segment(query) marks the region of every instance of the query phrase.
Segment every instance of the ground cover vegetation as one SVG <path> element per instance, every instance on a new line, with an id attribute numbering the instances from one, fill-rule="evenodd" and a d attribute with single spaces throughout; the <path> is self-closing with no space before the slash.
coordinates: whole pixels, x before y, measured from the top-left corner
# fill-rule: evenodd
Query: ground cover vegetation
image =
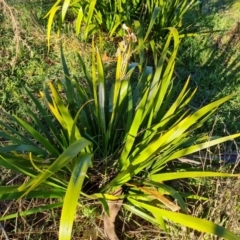
<path id="1" fill-rule="evenodd" d="M 3 173 L 1 188 L 3 234 L 20 239 L 119 239 L 215 239 L 219 237 L 227 239 L 239 239 L 239 204 L 238 191 L 239 181 L 233 173 L 238 170 L 237 165 L 220 167 L 220 156 L 214 156 L 213 152 L 224 153 L 221 160 L 227 161 L 227 156 L 238 158 L 238 143 L 234 139 L 240 135 L 234 133 L 239 129 L 233 123 L 231 116 L 238 117 L 233 110 L 238 100 L 236 93 L 238 76 L 238 55 L 234 50 L 237 45 L 238 31 L 234 22 L 220 48 L 213 48 L 219 32 L 206 35 L 196 34 L 219 26 L 214 22 L 229 11 L 234 2 L 226 1 L 225 12 L 214 11 L 222 4 L 217 5 L 217 1 L 200 5 L 195 1 L 177 1 L 175 6 L 168 1 L 148 1 L 144 6 L 142 1 L 134 1 L 130 7 L 124 1 L 101 4 L 96 1 L 59 1 L 50 3 L 43 1 L 19 2 L 1 1 L 2 12 L 1 19 L 5 35 L 2 41 L 1 52 L 3 57 L 1 68 L 2 99 L 1 120 L 1 165 Z M 209 87 L 205 72 L 213 83 L 220 84 L 219 88 Z M 223 61 L 226 65 L 224 69 L 217 66 Z M 50 19 L 48 23 L 41 18 L 45 15 Z M 53 32 L 61 30 L 60 38 Z M 222 145 L 226 140 L 231 140 L 231 144 Z M 225 136 L 216 138 L 215 132 Z M 193 82 L 188 77 L 189 73 L 193 75 Z M 230 50 L 234 53 L 228 61 Z M 163 31 L 156 30 L 164 27 L 169 27 Z M 234 86 L 229 80 L 235 78 Z M 122 14 L 131 9 L 128 15 Z M 234 150 L 234 155 L 227 152 Z M 218 176 L 231 177 L 222 179 Z M 29 11 L 32 17 L 29 21 Z M 204 178 L 212 176 L 211 180 Z M 188 38 L 194 34 L 195 38 Z M 206 11 L 211 12 L 205 16 Z"/>

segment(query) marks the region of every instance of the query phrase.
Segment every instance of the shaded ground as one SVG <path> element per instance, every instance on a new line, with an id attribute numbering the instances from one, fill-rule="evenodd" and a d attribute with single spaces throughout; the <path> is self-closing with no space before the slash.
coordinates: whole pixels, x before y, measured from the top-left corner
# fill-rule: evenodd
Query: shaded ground
<path id="1" fill-rule="evenodd" d="M 218 111 L 217 120 L 218 124 L 215 125 L 215 131 L 220 134 L 224 134 L 224 130 L 234 133 L 240 130 L 239 112 L 240 92 L 240 31 L 239 26 L 240 6 L 238 1 L 213 1 L 210 3 L 207 1 L 203 1 L 203 6 L 201 18 L 195 18 L 195 25 L 200 32 L 208 32 L 207 35 L 184 39 L 183 43 L 180 50 L 180 60 L 177 67 L 177 72 L 181 79 L 185 79 L 190 74 L 192 87 L 198 87 L 198 91 L 192 104 L 196 108 L 214 100 L 232 93 L 236 93 L 236 95 L 231 101 L 227 103 Z M 216 118 L 208 122 L 208 130 L 211 130 Z M 193 19 L 193 15 L 189 15 L 185 20 Z"/>

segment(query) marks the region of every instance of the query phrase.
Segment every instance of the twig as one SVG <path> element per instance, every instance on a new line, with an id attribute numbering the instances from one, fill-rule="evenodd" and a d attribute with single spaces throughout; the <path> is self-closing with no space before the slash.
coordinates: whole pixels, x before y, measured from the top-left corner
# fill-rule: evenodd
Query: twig
<path id="1" fill-rule="evenodd" d="M 4 228 L 0 222 L 0 228 L 1 228 L 4 235 L 6 239 L 6 240 L 10 240 Z"/>

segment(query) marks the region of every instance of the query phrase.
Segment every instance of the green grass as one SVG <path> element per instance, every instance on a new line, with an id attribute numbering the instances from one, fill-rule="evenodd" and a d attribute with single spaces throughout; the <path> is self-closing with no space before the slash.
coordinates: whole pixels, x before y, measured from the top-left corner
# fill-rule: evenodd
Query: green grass
<path id="1" fill-rule="evenodd" d="M 240 92 L 240 33 L 234 31 L 237 26 L 238 19 L 240 12 L 240 8 L 237 8 L 237 1 L 210 1 L 203 1 L 203 6 L 202 15 L 195 19 L 194 26 L 198 28 L 200 32 L 208 32 L 208 35 L 199 35 L 195 37 L 183 39 L 180 52 L 180 58 L 178 64 L 177 73 L 183 80 L 187 75 L 191 75 L 191 80 L 192 86 L 199 88 L 193 107 L 197 108 L 203 104 L 218 98 L 234 92 L 236 93 L 236 97 L 222 108 L 218 113 L 218 123 L 215 129 L 217 133 L 222 134 L 227 130 L 232 133 L 240 130 L 239 111 L 239 106 L 240 98 L 238 93 Z M 190 21 L 198 13 L 193 13 L 186 17 L 186 22 Z M 206 129 L 210 130 L 215 119 L 211 119 Z"/>
<path id="2" fill-rule="evenodd" d="M 203 31 L 212 32 L 205 35 L 184 39 L 180 50 L 179 59 L 177 63 L 176 77 L 181 81 L 191 74 L 191 85 L 199 88 L 195 100 L 192 104 L 193 109 L 198 107 L 235 91 L 237 96 L 218 111 L 218 116 L 210 120 L 205 127 L 206 132 L 213 130 L 218 134 L 225 134 L 239 132 L 240 128 L 239 114 L 240 102 L 240 44 L 240 32 L 233 31 L 237 23 L 240 12 L 239 2 L 235 1 L 203 1 L 203 13 L 196 19 L 196 13 L 189 14 L 184 21 L 190 22 L 194 21 L 193 27 Z M 25 111 L 20 105 L 19 97 L 27 102 L 28 97 L 22 88 L 25 84 L 37 95 L 42 88 L 42 84 L 46 81 L 62 78 L 63 74 L 60 59 L 59 43 L 56 36 L 53 36 L 50 54 L 47 53 L 46 38 L 46 21 L 42 19 L 51 4 L 46 1 L 36 1 L 27 3 L 11 1 L 6 1 L 14 8 L 13 13 L 18 24 L 19 32 L 14 31 L 9 13 L 0 13 L 1 30 L 0 51 L 0 77 L 1 81 L 0 96 L 0 104 L 2 108 L 27 118 Z M 199 202 L 198 207 L 190 205 L 193 215 L 204 216 L 228 227 L 237 234 L 240 234 L 239 224 L 239 190 L 240 184 L 239 179 L 235 182 L 214 179 L 210 182 L 196 182 L 189 186 L 185 186 L 186 182 L 182 182 L 182 188 L 188 187 L 212 197 L 216 195 L 217 199 L 207 202 Z M 57 210 L 56 212 L 47 212 L 29 217 L 18 218 L 15 222 L 10 221 L 4 222 L 4 227 L 10 238 L 25 239 L 57 239 L 58 225 L 60 214 Z M 74 239 L 90 239 L 89 233 L 86 229 L 99 229 L 98 233 L 100 240 L 103 235 L 101 231 L 102 223 L 100 219 L 101 215 L 98 204 L 92 203 L 84 209 L 80 209 L 76 218 Z M 160 239 L 161 234 L 159 230 L 138 219 L 132 218 L 122 211 L 121 220 L 124 224 L 125 230 L 118 228 L 125 239 Z M 68 33 L 63 35 L 63 45 L 66 57 L 73 73 L 79 73 L 79 66 L 75 65 L 75 57 L 73 53 L 79 50 L 88 60 L 90 48 L 88 44 L 79 42 L 70 27 Z M 214 239 L 213 237 L 178 228 L 169 229 L 170 233 L 165 239 Z M 5 212 L 15 212 L 19 209 L 27 209 L 40 203 L 22 200 L 16 203 L 8 202 L 1 203 L 1 215 Z M 7 184 L 12 181 L 19 181 L 19 177 L 3 170 L 1 181 Z M 108 42 L 103 48 L 110 57 L 114 58 L 116 47 Z M 18 37 L 20 46 L 15 45 Z M 213 125 L 217 117 L 217 124 Z M 91 209 L 96 209 L 92 214 Z M 237 142 L 234 148 L 239 146 Z"/>
<path id="3" fill-rule="evenodd" d="M 46 38 L 46 20 L 42 20 L 51 5 L 48 1 L 36 1 L 29 3 L 22 1 L 8 1 L 10 8 L 0 14 L 1 29 L 0 50 L 0 77 L 1 81 L 0 96 L 0 106 L 6 110 L 24 116 L 25 112 L 20 103 L 19 98 L 28 101 L 28 97 L 22 87 L 26 85 L 34 92 L 38 94 L 45 82 L 50 80 L 54 81 L 63 77 L 62 67 L 60 57 L 60 43 L 56 35 L 53 38 L 50 52 L 47 51 Z M 86 44 L 79 42 L 72 31 L 62 37 L 64 50 L 70 66 L 72 67 L 74 73 L 79 71 L 75 63 L 76 55 L 72 54 L 78 51 L 86 52 Z"/>

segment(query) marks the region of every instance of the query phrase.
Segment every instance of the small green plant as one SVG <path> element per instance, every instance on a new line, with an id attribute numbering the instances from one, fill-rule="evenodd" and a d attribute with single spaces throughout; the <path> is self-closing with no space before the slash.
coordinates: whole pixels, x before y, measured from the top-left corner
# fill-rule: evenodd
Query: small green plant
<path id="1" fill-rule="evenodd" d="M 225 137 L 210 137 L 206 134 L 195 134 L 195 130 L 200 128 L 221 104 L 231 99 L 235 95 L 230 95 L 209 104 L 195 111 L 189 109 L 188 105 L 197 90 L 188 89 L 189 79 L 178 94 L 173 79 L 173 71 L 179 45 L 179 36 L 176 28 L 169 28 L 169 34 L 159 60 L 153 44 L 154 66 L 146 66 L 145 62 L 129 64 L 130 58 L 134 51 L 132 47 L 132 39 L 127 36 L 120 44 L 114 78 L 107 79 L 100 54 L 93 41 L 92 50 L 92 68 L 90 73 L 79 54 L 79 62 L 84 72 L 84 78 L 81 82 L 78 76 L 71 76 L 62 52 L 62 58 L 65 80 L 57 82 L 61 91 L 56 90 L 53 83 L 49 82 L 41 94 L 46 103 L 48 109 L 38 101 L 30 91 L 26 89 L 42 118 L 30 109 L 27 104 L 23 103 L 31 119 L 31 123 L 2 111 L 13 123 L 9 125 L 1 121 L 1 136 L 12 143 L 0 148 L 0 165 L 27 176 L 29 180 L 19 185 L 0 187 L 0 199 L 39 198 L 58 198 L 59 202 L 2 217 L 0 221 L 62 206 L 59 234 L 59 240 L 71 239 L 72 228 L 77 207 L 85 207 L 79 203 L 79 198 L 87 200 L 97 200 L 101 203 L 105 213 L 103 218 L 105 235 L 111 240 L 118 239 L 114 227 L 115 220 L 121 207 L 166 231 L 169 221 L 204 232 L 212 234 L 232 240 L 239 239 L 235 234 L 212 222 L 189 215 L 184 193 L 170 186 L 166 181 L 186 178 L 209 177 L 235 177 L 239 175 L 216 172 L 191 171 L 183 166 L 181 171 L 172 171 L 168 166 L 169 162 L 190 154 L 240 136 L 236 134 Z M 145 37 L 140 34 L 144 31 L 139 30 L 137 36 L 139 43 L 143 42 Z M 139 44 L 139 53 L 144 55 L 143 45 Z M 189 195 L 189 197 L 201 199 L 201 196 Z M 93 187 L 83 188 L 84 182 Z M 137 74 L 133 79 L 132 74 Z"/>

